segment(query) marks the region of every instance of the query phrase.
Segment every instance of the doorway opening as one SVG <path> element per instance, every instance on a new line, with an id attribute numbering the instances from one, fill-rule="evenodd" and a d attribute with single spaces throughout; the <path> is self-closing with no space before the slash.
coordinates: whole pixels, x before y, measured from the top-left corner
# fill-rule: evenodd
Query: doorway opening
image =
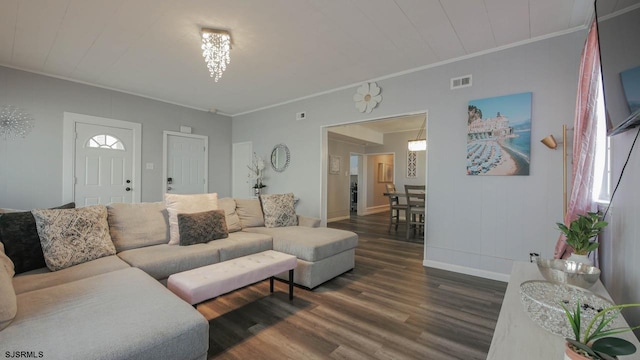
<path id="1" fill-rule="evenodd" d="M 362 216 L 388 211 L 389 207 L 388 197 L 384 196 L 386 184 L 395 184 L 396 188 L 404 191 L 404 185 L 427 185 L 427 151 L 410 152 L 407 147 L 408 140 L 415 140 L 427 117 L 427 112 L 404 114 L 390 117 L 366 120 L 323 127 L 322 213 L 324 223 L 348 219 L 352 214 Z M 357 167 L 352 166 L 354 154 L 358 154 Z M 357 191 L 354 198 L 354 182 L 357 186 Z M 350 159 L 342 165 L 342 159 Z"/>

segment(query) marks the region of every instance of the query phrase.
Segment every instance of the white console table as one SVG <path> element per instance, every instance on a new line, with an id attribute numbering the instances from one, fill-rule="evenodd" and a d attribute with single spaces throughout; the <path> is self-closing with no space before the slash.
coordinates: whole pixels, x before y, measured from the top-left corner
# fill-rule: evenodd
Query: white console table
<path id="1" fill-rule="evenodd" d="M 492 340 L 487 359 L 492 360 L 518 359 L 522 360 L 529 359 L 535 360 L 546 359 L 562 359 L 565 340 L 561 337 L 548 332 L 531 320 L 525 312 L 520 299 L 520 283 L 529 280 L 544 280 L 535 264 L 524 262 L 514 262 L 510 278 Z M 611 300 L 610 296 L 599 280 L 590 290 L 596 294 Z M 640 344 L 632 332 L 615 335 L 631 342 L 640 350 Z M 620 360 L 635 358 L 640 354 L 637 352 L 630 356 L 621 356 Z"/>

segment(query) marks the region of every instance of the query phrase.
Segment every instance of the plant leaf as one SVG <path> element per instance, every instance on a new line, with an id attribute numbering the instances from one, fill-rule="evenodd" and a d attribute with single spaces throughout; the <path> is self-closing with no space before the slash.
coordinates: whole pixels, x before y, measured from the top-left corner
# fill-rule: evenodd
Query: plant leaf
<path id="1" fill-rule="evenodd" d="M 586 345 L 578 341 L 577 341 L 570 339 L 567 338 L 566 340 L 573 345 L 578 348 L 584 351 L 588 354 L 592 356 L 596 356 L 596 355 L 592 349 Z"/>
<path id="2" fill-rule="evenodd" d="M 589 252 L 590 252 L 598 248 L 599 247 L 599 243 L 595 242 L 591 242 L 586 248 L 586 251 Z"/>
<path id="3" fill-rule="evenodd" d="M 608 354 L 596 351 L 595 352 L 596 354 L 600 359 L 605 360 L 617 360 L 617 358 L 608 355 Z"/>
<path id="4" fill-rule="evenodd" d="M 567 318 L 573 330 L 575 338 L 576 341 L 580 341 L 580 326 L 576 324 L 574 316 L 571 313 L 565 306 L 562 302 L 560 304 L 564 310 L 567 316 Z"/>
<path id="5" fill-rule="evenodd" d="M 637 349 L 633 344 L 626 340 L 620 338 L 610 337 L 607 337 L 596 340 L 591 347 L 594 351 L 602 352 L 611 356 L 628 355 L 635 353 Z"/>

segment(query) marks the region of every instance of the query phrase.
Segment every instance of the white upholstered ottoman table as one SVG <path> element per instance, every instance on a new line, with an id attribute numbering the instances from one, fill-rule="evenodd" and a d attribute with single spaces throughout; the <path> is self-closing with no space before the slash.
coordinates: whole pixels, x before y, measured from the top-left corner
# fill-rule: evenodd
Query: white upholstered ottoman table
<path id="1" fill-rule="evenodd" d="M 245 256 L 198 268 L 170 275 L 167 282 L 167 288 L 184 300 L 194 306 L 204 301 L 268 278 L 270 279 L 270 291 L 273 292 L 273 286 L 274 276 L 289 270 L 289 299 L 293 300 L 293 272 L 298 262 L 295 256 L 271 250 L 262 252 Z"/>

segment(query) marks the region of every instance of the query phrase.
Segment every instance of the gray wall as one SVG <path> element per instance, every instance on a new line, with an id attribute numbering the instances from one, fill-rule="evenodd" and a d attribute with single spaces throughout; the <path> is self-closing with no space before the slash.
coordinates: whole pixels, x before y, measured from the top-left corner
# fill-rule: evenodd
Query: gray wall
<path id="1" fill-rule="evenodd" d="M 537 141 L 550 133 L 558 135 L 563 123 L 571 124 L 574 113 L 579 57 L 587 32 L 580 31 L 380 81 L 383 100 L 371 114 L 360 114 L 355 108 L 351 97 L 358 86 L 233 118 L 233 142 L 252 141 L 258 153 L 268 153 L 273 145 L 286 140 L 291 149 L 292 165 L 273 188 L 274 192 L 292 191 L 301 198 L 297 211 L 312 216 L 323 216 L 323 171 L 327 156 L 323 150 L 323 130 L 326 126 L 428 111 L 428 152 L 427 199 L 428 212 L 425 248 L 425 264 L 460 270 L 490 277 L 505 278 L 511 269 L 512 260 L 528 260 L 529 251 L 535 250 L 545 257 L 551 257 L 558 234 L 554 224 L 562 219 L 562 157 L 560 152 L 547 149 Z M 469 176 L 465 175 L 465 157 L 467 106 L 468 100 L 533 91 L 531 162 L 531 175 L 509 177 Z M 473 74 L 473 87 L 449 91 L 450 77 Z M 295 112 L 307 111 L 307 120 L 295 121 Z"/>
<path id="2" fill-rule="evenodd" d="M 640 221 L 640 192 L 638 187 L 640 183 L 640 144 L 636 144 L 616 194 L 612 201 L 607 219 L 610 223 L 605 232 L 601 247 L 603 282 L 616 303 L 640 303 Z M 601 24 L 601 42 L 609 47 L 602 47 L 611 51 L 613 46 L 624 56 L 618 56 L 614 53 L 603 54 L 602 60 L 609 72 L 604 74 L 613 86 L 617 81 L 619 72 L 640 65 L 640 48 L 628 44 L 637 44 L 639 29 L 637 18 L 640 10 L 636 10 Z M 612 163 L 612 188 L 615 187 L 638 129 L 634 129 L 610 138 Z M 608 103 L 612 108 L 609 112 L 615 124 L 619 122 L 629 113 L 622 112 L 620 108 L 626 106 L 621 87 L 618 82 L 618 88 L 611 86 L 605 90 Z M 640 325 L 640 309 L 634 309 L 624 313 L 630 325 Z M 620 34 L 627 34 L 627 39 L 620 38 Z M 640 337 L 640 330 L 636 330 L 636 336 Z M 616 39 L 606 36 L 616 34 Z"/>
<path id="3" fill-rule="evenodd" d="M 114 91 L 7 68 L 0 66 L 0 104 L 18 106 L 34 116 L 37 125 L 26 138 L 9 141 L 0 139 L 0 207 L 23 209 L 56 206 L 62 202 L 62 150 L 63 112 L 70 112 L 133 122 L 142 123 L 142 164 L 154 162 L 154 170 L 142 169 L 142 201 L 161 201 L 164 192 L 162 188 L 162 134 L 163 130 L 178 131 L 180 125 L 192 126 L 194 134 L 209 136 L 209 192 L 219 192 L 222 197 L 231 194 L 231 118 Z"/>
<path id="4" fill-rule="evenodd" d="M 327 199 L 327 219 L 341 219 L 348 218 L 350 214 L 350 185 L 351 181 L 350 170 L 350 153 L 363 153 L 365 147 L 337 140 L 329 140 L 328 154 L 332 156 L 341 156 L 341 170 L 340 174 L 332 174 L 327 177 L 328 184 Z"/>
<path id="5" fill-rule="evenodd" d="M 416 178 L 407 178 L 406 174 L 407 164 L 407 141 L 416 139 L 417 131 L 412 131 L 408 132 L 401 132 L 384 134 L 384 145 L 376 146 L 366 146 L 366 153 L 391 153 L 395 154 L 394 170 L 395 174 L 394 178 L 394 182 L 398 191 L 404 191 L 404 185 L 426 185 L 426 167 L 427 151 L 421 151 L 417 152 L 417 174 Z"/>

